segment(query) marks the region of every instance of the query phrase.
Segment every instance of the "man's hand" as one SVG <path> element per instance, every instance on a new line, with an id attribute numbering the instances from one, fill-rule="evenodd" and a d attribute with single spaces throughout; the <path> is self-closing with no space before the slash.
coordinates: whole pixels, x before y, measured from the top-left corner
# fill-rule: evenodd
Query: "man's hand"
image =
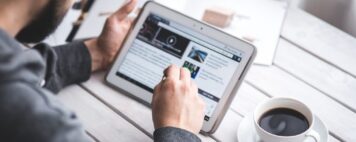
<path id="1" fill-rule="evenodd" d="M 195 83 L 191 81 L 191 76 L 189 70 L 185 68 L 179 68 L 173 64 L 165 70 L 165 77 L 154 89 L 154 94 L 152 100 L 152 110 L 153 120 L 155 128 L 168 127 L 174 127 L 184 129 L 193 133 L 198 134 L 202 126 L 204 118 L 205 103 L 203 101 L 198 95 L 198 89 Z"/>
<path id="2" fill-rule="evenodd" d="M 92 61 L 92 71 L 106 69 L 114 59 L 114 58 L 120 47 L 132 23 L 132 19 L 127 17 L 134 9 L 136 4 L 136 0 L 130 0 L 107 19 L 102 32 L 99 37 L 85 41 L 85 43 L 88 48 L 91 55 Z"/>

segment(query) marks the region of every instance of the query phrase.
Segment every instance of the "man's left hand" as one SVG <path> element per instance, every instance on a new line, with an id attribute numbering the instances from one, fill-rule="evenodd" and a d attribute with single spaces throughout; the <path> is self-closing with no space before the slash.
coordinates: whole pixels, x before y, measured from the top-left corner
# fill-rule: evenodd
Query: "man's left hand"
<path id="1" fill-rule="evenodd" d="M 136 5 L 136 0 L 130 0 L 125 4 L 118 10 L 114 13 L 107 19 L 102 32 L 99 37 L 88 40 L 84 42 L 89 50 L 91 56 L 92 62 L 92 71 L 102 70 L 107 68 L 113 60 L 120 47 L 130 28 L 132 21 L 128 16 L 134 9 Z"/>

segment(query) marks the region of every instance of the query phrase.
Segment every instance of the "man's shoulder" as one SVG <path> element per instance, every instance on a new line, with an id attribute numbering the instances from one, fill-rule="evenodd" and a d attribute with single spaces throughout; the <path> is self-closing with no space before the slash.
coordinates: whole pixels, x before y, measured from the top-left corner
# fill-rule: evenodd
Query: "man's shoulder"
<path id="1" fill-rule="evenodd" d="M 38 52 L 32 50 L 28 50 L 24 51 L 19 43 L 13 38 L 8 36 L 5 32 L 0 29 L 0 76 L 1 76 L 0 80 L 0 84 L 5 84 L 12 81 L 19 80 L 25 82 L 30 82 L 34 84 L 38 83 L 44 73 L 45 66 L 43 60 L 41 56 Z"/>

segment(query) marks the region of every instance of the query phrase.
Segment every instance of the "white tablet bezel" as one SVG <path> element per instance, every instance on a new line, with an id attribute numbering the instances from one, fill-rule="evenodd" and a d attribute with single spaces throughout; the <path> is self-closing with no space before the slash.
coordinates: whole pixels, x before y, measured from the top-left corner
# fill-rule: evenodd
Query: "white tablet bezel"
<path id="1" fill-rule="evenodd" d="M 145 21 L 148 15 L 151 13 L 155 14 L 189 28 L 195 32 L 205 35 L 210 38 L 223 43 L 231 47 L 236 48 L 244 53 L 243 57 L 240 63 L 238 69 L 234 73 L 232 78 L 217 106 L 213 114 L 208 121 L 204 121 L 202 132 L 210 133 L 214 132 L 221 121 L 227 110 L 236 93 L 239 86 L 247 70 L 251 64 L 256 54 L 256 50 L 254 46 L 244 41 L 223 32 L 206 24 L 188 17 L 178 12 L 156 3 L 151 1 L 146 3 L 144 8 L 141 12 L 138 19 L 126 38 L 125 41 L 120 50 L 115 61 L 106 77 L 106 81 L 112 86 L 117 88 L 126 93 L 138 99 L 146 104 L 150 104 L 152 97 L 152 93 L 147 91 L 140 87 L 116 75 L 116 73 L 126 54 L 131 46 L 137 35 L 142 25 Z M 169 16 L 170 17 L 174 17 L 173 21 Z"/>

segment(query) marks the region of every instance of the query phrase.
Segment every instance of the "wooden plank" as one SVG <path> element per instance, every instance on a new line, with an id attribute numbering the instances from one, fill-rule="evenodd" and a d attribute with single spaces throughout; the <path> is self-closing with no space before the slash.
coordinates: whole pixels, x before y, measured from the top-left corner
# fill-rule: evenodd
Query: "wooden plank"
<path id="1" fill-rule="evenodd" d="M 244 116 L 249 114 L 253 112 L 255 108 L 259 103 L 264 101 L 268 99 L 269 97 L 252 87 L 245 82 L 241 84 L 241 86 L 232 103 L 230 108 L 238 112 L 242 115 Z"/>
<path id="2" fill-rule="evenodd" d="M 152 141 L 152 139 L 143 133 L 138 129 L 121 117 L 107 107 L 92 96 L 87 92 L 80 87 L 76 85 L 67 88 L 60 92 L 58 97 L 62 102 L 63 104 L 76 112 L 80 119 L 83 123 L 86 130 L 96 138 L 100 141 L 107 142 L 125 141 L 129 142 L 136 141 Z"/>
<path id="3" fill-rule="evenodd" d="M 90 142 L 99 142 L 99 141 L 95 136 L 90 133 L 91 132 L 86 131 L 87 134 L 90 139 Z"/>
<path id="4" fill-rule="evenodd" d="M 259 66 L 253 66 L 247 75 L 246 80 L 253 85 L 264 92 L 272 96 L 285 96 L 293 98 L 300 100 L 309 106 L 317 116 L 319 116 L 326 124 L 331 132 L 332 132 L 343 139 L 347 141 L 356 141 L 356 138 L 354 134 L 354 130 L 356 130 L 356 114 L 350 110 L 326 96 L 319 91 L 304 83 L 285 72 L 274 66 L 267 67 Z"/>
<path id="5" fill-rule="evenodd" d="M 154 131 L 154 127 L 152 121 L 151 111 L 148 107 L 143 105 L 139 102 L 113 89 L 105 84 L 104 83 L 104 73 L 102 72 L 92 75 L 92 76 L 89 81 L 83 83 L 83 87 L 84 87 L 92 93 L 97 98 L 104 102 L 111 107 L 124 115 L 128 118 L 139 127 L 147 133 L 152 135 Z M 203 141 L 216 141 L 210 137 L 204 136 L 200 134 L 198 135 L 202 140 Z"/>
<path id="6" fill-rule="evenodd" d="M 326 63 L 319 59 L 298 48 L 284 39 L 280 39 L 278 50 L 275 59 L 274 64 L 280 67 L 289 72 L 301 80 L 306 82 L 339 102 L 340 102 L 350 109 L 356 112 L 356 79 L 350 75 L 343 72 L 331 65 Z"/>
<path id="7" fill-rule="evenodd" d="M 356 76 L 356 39 L 344 32 L 317 18 L 299 9 L 291 8 L 288 13 L 282 32 L 282 36 L 292 42 L 298 45 L 305 50 L 317 56 L 331 64 L 350 74 L 354 77 Z"/>
<path id="8" fill-rule="evenodd" d="M 266 99 L 270 98 L 263 93 L 257 90 L 253 87 L 250 85 L 246 83 L 243 83 L 238 92 L 231 106 L 231 109 L 243 116 L 250 115 L 254 110 L 257 105 L 262 102 L 268 100 Z M 339 140 L 329 134 L 329 142 L 339 142 Z"/>
<path id="9" fill-rule="evenodd" d="M 238 141 L 237 138 L 237 131 L 240 123 L 243 118 L 231 110 L 228 110 L 228 111 L 219 127 L 215 133 L 212 135 L 221 141 L 224 142 L 234 142 Z"/>
<path id="10" fill-rule="evenodd" d="M 328 142 L 342 142 L 334 137 L 330 136 L 328 140 Z"/>

